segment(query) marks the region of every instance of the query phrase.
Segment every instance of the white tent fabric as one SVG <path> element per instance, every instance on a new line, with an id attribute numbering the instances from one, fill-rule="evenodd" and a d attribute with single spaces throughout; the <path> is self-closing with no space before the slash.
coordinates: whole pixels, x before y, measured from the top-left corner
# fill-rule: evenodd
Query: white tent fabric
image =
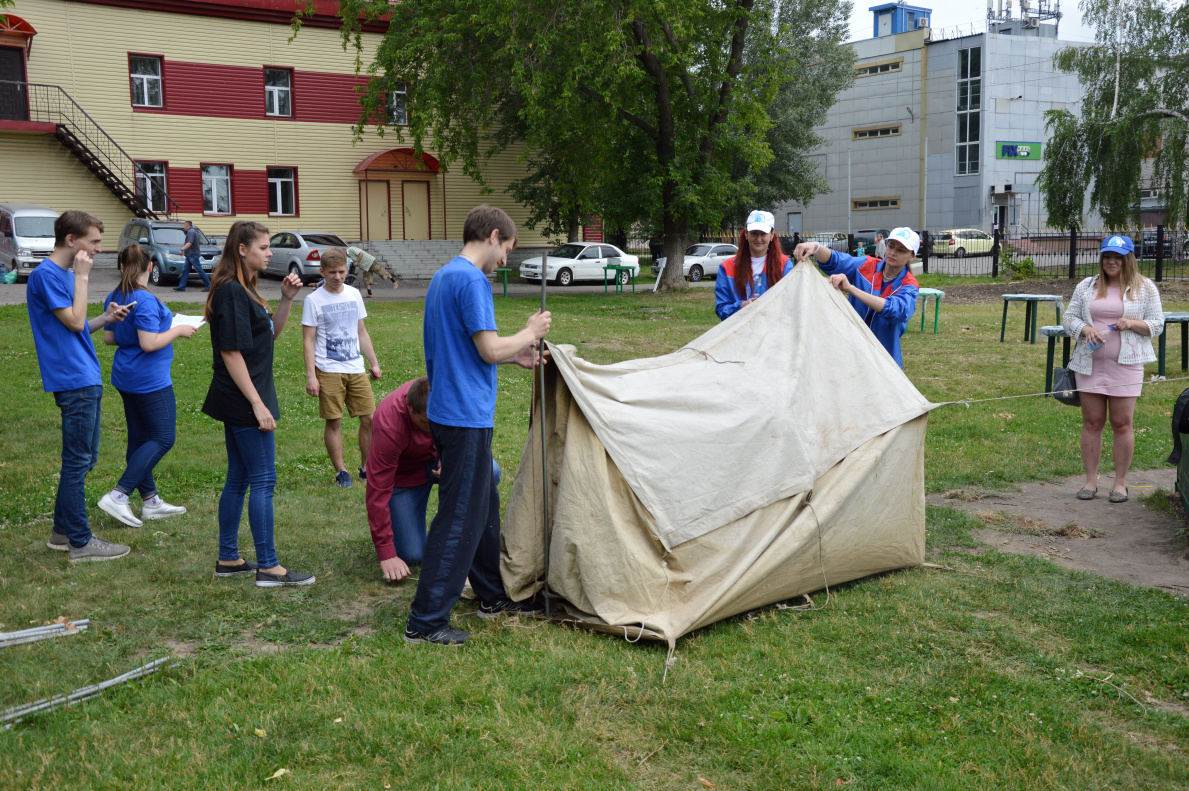
<path id="1" fill-rule="evenodd" d="M 809 488 L 814 481 L 865 441 L 928 411 L 930 406 L 842 296 L 808 263 L 801 263 L 762 298 L 673 354 L 603 366 L 561 354 L 556 363 L 575 400 L 626 481 L 656 521 L 657 537 L 667 549 L 703 535 L 756 510 Z"/>
<path id="2" fill-rule="evenodd" d="M 555 364 L 547 368 L 545 436 L 549 463 L 549 588 L 566 600 L 569 615 L 585 625 L 627 636 L 668 640 L 736 613 L 874 573 L 922 563 L 924 552 L 924 444 L 927 403 L 842 297 L 812 266 L 803 263 L 758 301 L 672 355 L 605 366 L 593 365 L 554 345 Z M 519 601 L 541 590 L 546 571 L 539 410 L 534 402 L 534 417 L 503 524 L 501 570 L 508 595 Z"/>

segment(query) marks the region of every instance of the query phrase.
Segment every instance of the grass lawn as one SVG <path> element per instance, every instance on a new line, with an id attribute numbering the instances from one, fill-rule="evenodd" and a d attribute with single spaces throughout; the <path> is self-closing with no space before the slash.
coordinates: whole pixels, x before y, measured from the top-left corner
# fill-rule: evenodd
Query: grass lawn
<path id="1" fill-rule="evenodd" d="M 86 634 L 0 650 L 0 708 L 96 683 L 170 652 L 189 656 L 166 672 L 65 711 L 29 719 L 0 736 L 0 788 L 50 788 L 831 789 L 1189 789 L 1189 600 L 979 547 L 969 532 L 978 519 L 957 510 L 929 508 L 930 558 L 954 570 L 908 569 L 841 586 L 823 611 L 766 609 L 720 623 L 680 640 L 667 683 L 661 684 L 666 650 L 553 625 L 481 623 L 464 602 L 454 612 L 473 640 L 461 651 L 405 646 L 400 637 L 415 584 L 383 584 L 367 530 L 361 485 L 345 492 L 333 486 L 314 399 L 304 396 L 299 331 L 286 330 L 275 357 L 283 417 L 278 425 L 277 545 L 282 563 L 319 576 L 312 588 L 264 591 L 244 579 L 214 579 L 216 504 L 225 467 L 221 428 L 198 411 L 210 379 L 208 333 L 177 343 L 178 443 L 157 469 L 157 482 L 166 498 L 191 509 L 182 517 L 127 530 L 91 506 L 92 526 L 99 535 L 133 545 L 133 554 L 117 562 L 72 566 L 44 546 L 50 528 L 59 449 L 58 416 L 51 397 L 42 393 L 25 310 L 0 307 L 0 396 L 6 422 L 0 441 L 0 630 L 16 630 L 62 615 L 93 620 Z M 935 409 L 927 438 L 926 479 L 930 491 L 1052 478 L 1078 472 L 1080 413 L 1044 398 Z M 1000 305 L 943 306 L 939 335 L 911 331 L 904 341 L 907 372 L 928 399 L 946 401 L 1043 390 L 1044 344 L 998 343 Z M 672 351 L 716 323 L 709 289 L 678 296 L 550 296 L 554 341 L 575 344 L 586 358 L 603 363 Z M 369 327 L 385 369 L 377 397 L 422 371 L 419 303 L 370 305 Z M 525 437 L 530 389 L 529 372 L 502 366 L 494 448 L 508 494 Z M 1137 410 L 1136 468 L 1158 466 L 1168 451 L 1169 410 L 1181 384 L 1148 388 Z M 89 504 L 113 485 L 122 469 L 124 440 L 121 400 L 107 388 L 100 462 L 88 479 Z M 497 316 L 506 331 L 520 326 L 535 301 L 496 298 Z M 252 558 L 246 519 L 240 542 Z M 112 351 L 99 347 L 106 375 Z"/>

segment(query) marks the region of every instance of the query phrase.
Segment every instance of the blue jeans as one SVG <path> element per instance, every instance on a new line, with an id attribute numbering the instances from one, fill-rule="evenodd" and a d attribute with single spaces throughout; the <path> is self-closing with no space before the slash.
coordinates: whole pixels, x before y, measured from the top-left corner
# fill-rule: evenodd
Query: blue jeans
<path id="1" fill-rule="evenodd" d="M 55 504 L 53 531 L 67 535 L 72 547 L 80 548 L 87 545 L 91 538 L 86 511 L 85 478 L 97 463 L 99 450 L 102 386 L 94 385 L 73 390 L 57 392 L 53 394 L 62 416 L 62 462 Z"/>
<path id="2" fill-rule="evenodd" d="M 173 387 L 169 387 L 149 393 L 131 393 L 119 391 L 123 401 L 127 427 L 126 469 L 115 488 L 127 495 L 138 489 L 143 502 L 157 494 L 152 470 L 174 444 L 176 432 L 176 403 Z"/>
<path id="3" fill-rule="evenodd" d="M 493 483 L 493 463 L 491 448 L 493 429 L 444 426 L 430 421 L 431 433 L 441 459 L 442 473 L 439 488 L 439 508 L 428 533 L 417 587 L 408 621 L 408 628 L 421 633 L 430 633 L 448 625 L 450 611 L 459 598 L 468 577 L 479 601 L 494 601 L 506 596 L 499 570 L 500 552 L 500 518 L 498 490 Z"/>
<path id="4" fill-rule="evenodd" d="M 219 560 L 232 561 L 239 559 L 238 536 L 245 495 L 249 488 L 248 518 L 256 552 L 256 564 L 262 568 L 270 568 L 278 565 L 273 539 L 273 499 L 276 480 L 274 432 L 262 431 L 255 427 L 225 425 L 225 440 L 228 458 L 228 474 L 218 505 L 218 515 L 220 539 Z"/>
<path id="5" fill-rule="evenodd" d="M 186 289 L 189 273 L 192 268 L 198 273 L 202 280 L 205 287 L 209 287 L 211 283 L 210 279 L 202 267 L 200 256 L 186 256 L 183 268 L 179 281 L 179 288 Z"/>
<path id="6" fill-rule="evenodd" d="M 422 562 L 427 538 L 426 529 L 427 504 L 434 480 L 421 485 L 412 487 L 394 487 L 389 504 L 394 541 L 394 546 L 397 556 L 409 564 L 418 564 Z M 501 473 L 498 463 L 493 460 L 492 465 L 493 486 L 498 487 Z"/>

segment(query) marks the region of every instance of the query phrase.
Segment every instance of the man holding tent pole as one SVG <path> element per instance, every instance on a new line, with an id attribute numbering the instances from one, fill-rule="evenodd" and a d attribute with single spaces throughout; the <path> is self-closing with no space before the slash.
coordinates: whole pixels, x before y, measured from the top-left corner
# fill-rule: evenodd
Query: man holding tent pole
<path id="1" fill-rule="evenodd" d="M 423 341 L 430 390 L 427 411 L 430 431 L 441 460 L 438 511 L 429 530 L 416 593 L 403 637 L 407 642 L 459 646 L 470 635 L 449 625 L 449 614 L 468 578 L 480 604 L 479 618 L 495 618 L 505 614 L 537 614 L 544 609 L 534 601 L 514 602 L 507 597 L 500 574 L 500 518 L 498 492 L 494 487 L 491 446 L 497 393 L 496 364 L 512 362 L 532 370 L 539 358 L 532 344 L 547 335 L 551 321 L 549 312 L 535 312 L 521 331 L 507 338 L 497 335 L 491 286 L 486 276 L 504 263 L 517 240 L 515 224 L 503 210 L 486 205 L 473 208 L 464 222 L 464 250 L 434 275 L 425 298 Z"/>
<path id="2" fill-rule="evenodd" d="M 905 226 L 893 230 L 888 238 L 883 260 L 870 256 L 851 256 L 815 242 L 805 242 L 795 247 L 794 256 L 799 262 L 813 256 L 823 272 L 830 276 L 830 284 L 847 294 L 851 304 L 899 366 L 903 368 L 900 339 L 905 334 L 908 321 L 915 312 L 919 286 L 908 266 L 915 256 L 920 242 L 918 234 Z"/>

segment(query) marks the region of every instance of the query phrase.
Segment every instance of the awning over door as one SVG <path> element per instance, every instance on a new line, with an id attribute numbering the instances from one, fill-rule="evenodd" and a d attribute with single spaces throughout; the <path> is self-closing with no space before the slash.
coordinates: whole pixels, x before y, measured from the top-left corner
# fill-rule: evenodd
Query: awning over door
<path id="1" fill-rule="evenodd" d="M 434 157 L 424 152 L 419 157 L 412 148 L 398 148 L 387 151 L 372 154 L 359 163 L 352 171 L 356 173 L 362 173 L 372 171 L 389 171 L 438 173 L 441 168 L 439 161 Z"/>
<path id="2" fill-rule="evenodd" d="M 0 13 L 0 45 L 16 45 L 24 47 L 27 55 L 31 50 L 32 39 L 38 33 L 27 21 L 11 13 Z"/>

